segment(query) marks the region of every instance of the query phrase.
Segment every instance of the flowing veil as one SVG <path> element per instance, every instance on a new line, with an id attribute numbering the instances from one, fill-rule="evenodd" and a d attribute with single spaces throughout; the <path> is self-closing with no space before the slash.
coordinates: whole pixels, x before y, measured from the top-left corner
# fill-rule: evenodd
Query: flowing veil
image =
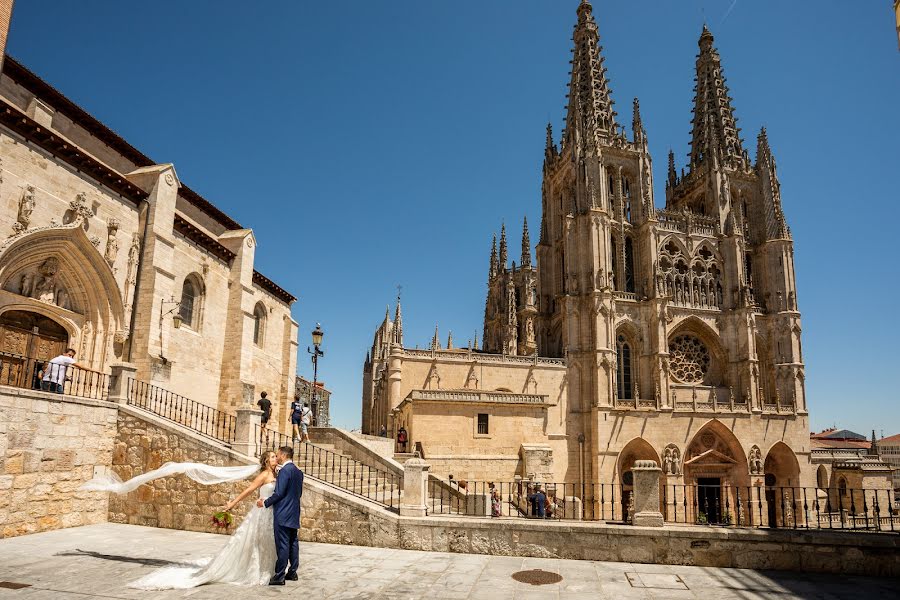
<path id="1" fill-rule="evenodd" d="M 124 482 L 114 472 L 109 471 L 104 475 L 99 475 L 81 485 L 78 489 L 86 491 L 108 491 L 118 494 L 123 494 L 134 490 L 143 484 L 161 478 L 177 474 L 182 474 L 203 485 L 209 485 L 246 479 L 260 471 L 260 465 L 253 465 L 230 467 L 213 466 L 199 463 L 183 463 L 167 462 L 158 469 L 136 476 Z"/>

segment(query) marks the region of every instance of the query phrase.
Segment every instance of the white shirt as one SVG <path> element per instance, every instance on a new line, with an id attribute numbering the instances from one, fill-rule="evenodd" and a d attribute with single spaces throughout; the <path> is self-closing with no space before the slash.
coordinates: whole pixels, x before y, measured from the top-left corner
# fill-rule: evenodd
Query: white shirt
<path id="1" fill-rule="evenodd" d="M 76 363 L 75 359 L 65 355 L 59 355 L 48 362 L 44 367 L 43 381 L 50 381 L 59 384 L 63 384 L 68 366 Z"/>
<path id="2" fill-rule="evenodd" d="M 301 422 L 308 426 L 310 423 L 311 409 L 305 406 L 301 411 Z"/>

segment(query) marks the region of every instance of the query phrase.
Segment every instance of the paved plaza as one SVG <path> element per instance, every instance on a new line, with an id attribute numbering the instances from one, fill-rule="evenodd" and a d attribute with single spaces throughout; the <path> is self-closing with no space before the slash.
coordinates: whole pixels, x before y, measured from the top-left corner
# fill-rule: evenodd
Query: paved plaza
<path id="1" fill-rule="evenodd" d="M 279 596 L 322 599 L 382 599 L 443 598 L 534 599 L 702 598 L 706 600 L 765 598 L 823 598 L 900 598 L 900 588 L 895 581 L 875 578 L 711 568 L 455 554 L 308 543 L 301 543 L 301 581 L 282 588 L 246 588 L 218 584 L 187 590 L 152 592 L 129 589 L 126 584 L 163 565 L 216 553 L 227 538 L 210 534 L 111 524 L 102 524 L 0 540 L 0 582 L 29 585 L 16 590 L 0 588 L 0 600 L 14 599 L 169 598 L 218 599 Z M 561 581 L 537 586 L 512 579 L 513 573 L 538 569 Z"/>

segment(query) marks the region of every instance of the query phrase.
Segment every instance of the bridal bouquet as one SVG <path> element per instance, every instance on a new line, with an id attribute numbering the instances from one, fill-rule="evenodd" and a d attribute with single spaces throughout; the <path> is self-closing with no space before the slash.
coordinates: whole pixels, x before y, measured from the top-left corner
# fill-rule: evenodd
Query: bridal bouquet
<path id="1" fill-rule="evenodd" d="M 222 529 L 228 529 L 232 525 L 233 521 L 233 515 L 229 512 L 221 511 L 213 514 L 211 519 L 211 523 L 217 528 Z"/>

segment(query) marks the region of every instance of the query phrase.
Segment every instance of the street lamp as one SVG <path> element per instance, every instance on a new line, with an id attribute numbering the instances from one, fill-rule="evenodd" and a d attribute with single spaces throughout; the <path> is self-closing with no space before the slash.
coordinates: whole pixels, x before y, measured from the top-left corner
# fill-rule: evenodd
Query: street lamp
<path id="1" fill-rule="evenodd" d="M 168 362 L 166 358 L 163 354 L 163 322 L 165 317 L 174 313 L 173 318 L 173 324 L 175 329 L 179 329 L 183 323 L 183 318 L 179 311 L 181 307 L 181 301 L 175 300 L 172 295 L 168 300 L 163 298 L 160 303 L 159 333 L 160 351 L 160 357 L 164 364 Z M 165 305 L 175 305 L 166 312 Z"/>
<path id="2" fill-rule="evenodd" d="M 310 402 L 311 405 L 316 404 L 316 424 L 319 425 L 321 424 L 319 419 L 321 411 L 316 403 L 317 383 L 317 365 L 319 357 L 324 356 L 324 352 L 320 348 L 323 339 L 324 333 L 319 323 L 317 323 L 315 328 L 311 333 L 313 344 L 313 349 L 307 348 L 308 353 L 311 354 L 311 358 L 314 368 L 314 377 Z M 312 411 L 312 406 L 309 407 Z"/>

